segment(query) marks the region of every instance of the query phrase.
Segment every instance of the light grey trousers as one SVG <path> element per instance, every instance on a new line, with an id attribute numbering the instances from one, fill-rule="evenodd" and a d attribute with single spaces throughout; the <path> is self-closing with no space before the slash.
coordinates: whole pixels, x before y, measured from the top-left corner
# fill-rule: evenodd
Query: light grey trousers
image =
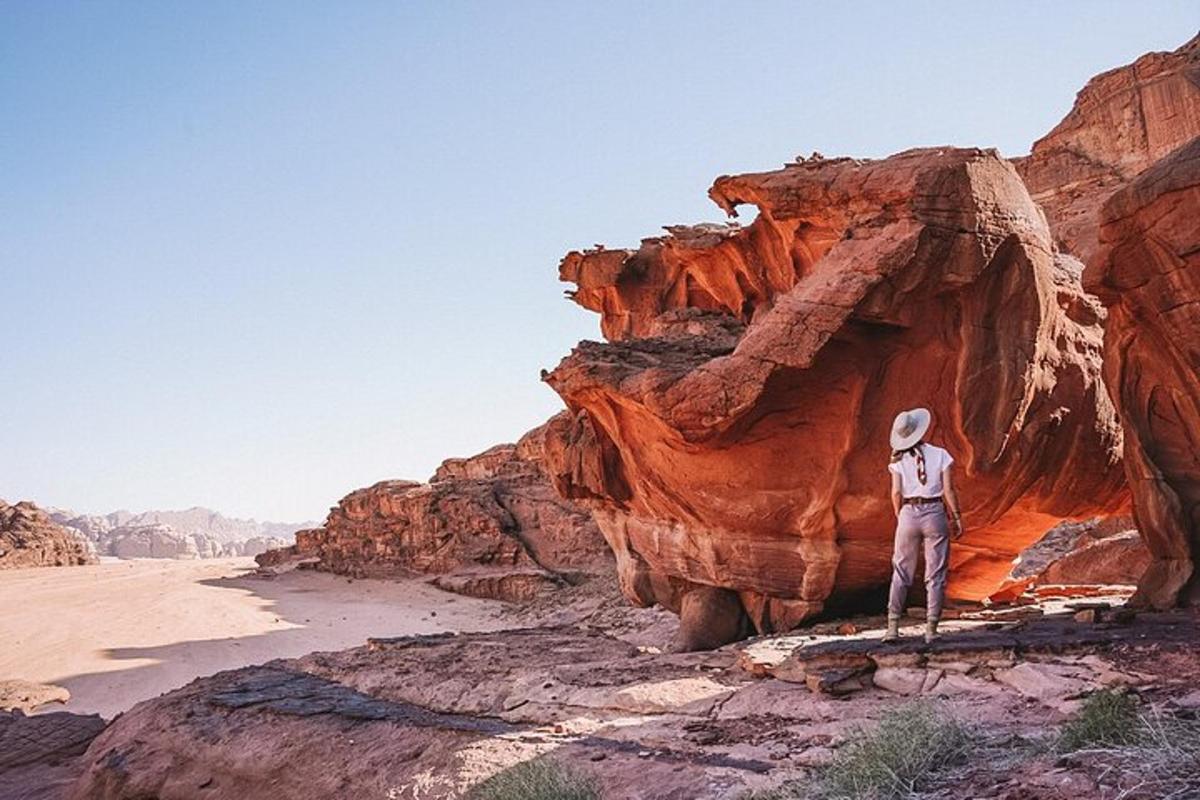
<path id="1" fill-rule="evenodd" d="M 922 546 L 924 550 L 928 617 L 935 619 L 940 618 L 943 606 L 948 565 L 949 543 L 948 523 L 944 503 L 902 506 L 898 517 L 894 543 L 893 567 L 888 606 L 889 615 L 897 616 L 903 614 L 907 592 L 914 579 Z"/>

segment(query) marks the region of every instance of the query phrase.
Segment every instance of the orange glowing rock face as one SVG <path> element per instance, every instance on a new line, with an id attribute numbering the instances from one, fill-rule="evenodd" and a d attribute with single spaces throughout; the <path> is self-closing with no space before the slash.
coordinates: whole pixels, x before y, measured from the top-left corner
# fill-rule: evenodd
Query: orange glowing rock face
<path id="1" fill-rule="evenodd" d="M 624 590 L 634 601 L 682 609 L 684 595 L 700 586 L 730 590 L 758 631 L 778 630 L 879 589 L 889 578 L 893 523 L 887 481 L 888 431 L 895 412 L 918 404 L 932 408 L 936 422 L 930 438 L 955 453 L 969 534 L 955 549 L 950 594 L 982 599 L 999 586 L 1016 554 L 1060 517 L 1114 511 L 1126 500 L 1115 416 L 1100 377 L 1101 307 L 1080 290 L 1077 270 L 1055 256 L 1045 221 L 1011 164 L 986 149 L 931 149 L 906 152 L 881 161 L 816 160 L 761 174 L 719 178 L 710 193 L 726 210 L 752 202 L 760 214 L 746 229 L 679 229 L 632 252 L 600 250 L 567 255 L 561 274 L 580 285 L 576 300 L 599 311 L 610 343 L 583 342 L 546 379 L 574 413 L 547 433 L 547 463 L 561 493 L 588 502 L 617 557 Z"/>

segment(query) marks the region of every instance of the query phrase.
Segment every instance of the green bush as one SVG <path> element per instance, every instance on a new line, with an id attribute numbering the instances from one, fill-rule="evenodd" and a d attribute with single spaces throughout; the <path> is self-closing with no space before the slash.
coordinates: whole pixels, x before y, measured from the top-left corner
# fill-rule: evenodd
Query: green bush
<path id="1" fill-rule="evenodd" d="M 927 703 L 918 702 L 908 704 L 886 714 L 874 731 L 859 731 L 837 754 L 833 762 L 824 772 L 819 796 L 857 800 L 888 800 L 906 797 L 928 782 L 933 772 L 963 762 L 969 741 L 967 734 L 959 724 Z"/>
<path id="2" fill-rule="evenodd" d="M 496 774 L 472 788 L 468 795 L 468 800 L 600 800 L 601 796 L 598 785 L 593 778 L 552 760 L 542 758 L 523 762 Z"/>
<path id="3" fill-rule="evenodd" d="M 1087 697 L 1076 715 L 1065 724 L 1056 742 L 1056 749 L 1063 753 L 1085 749 L 1135 745 L 1141 741 L 1144 735 L 1144 725 L 1138 711 L 1136 699 L 1127 694 L 1111 690 L 1101 690 Z"/>
<path id="4" fill-rule="evenodd" d="M 838 752 L 831 764 L 821 769 L 813 781 L 794 781 L 775 789 L 747 794 L 742 800 L 800 800 L 804 798 L 827 800 L 892 800 L 909 796 L 915 791 L 929 784 L 938 771 L 963 762 L 970 738 L 960 725 L 928 703 L 916 702 L 907 704 L 884 715 L 874 730 L 856 729 Z"/>

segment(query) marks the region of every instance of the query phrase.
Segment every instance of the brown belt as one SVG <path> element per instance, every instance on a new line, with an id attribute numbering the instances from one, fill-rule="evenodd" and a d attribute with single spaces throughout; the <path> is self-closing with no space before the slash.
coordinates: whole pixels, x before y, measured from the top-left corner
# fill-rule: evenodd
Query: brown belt
<path id="1" fill-rule="evenodd" d="M 939 504 L 943 502 L 943 499 L 939 497 L 910 497 L 902 499 L 902 505 L 922 505 L 938 503 Z"/>

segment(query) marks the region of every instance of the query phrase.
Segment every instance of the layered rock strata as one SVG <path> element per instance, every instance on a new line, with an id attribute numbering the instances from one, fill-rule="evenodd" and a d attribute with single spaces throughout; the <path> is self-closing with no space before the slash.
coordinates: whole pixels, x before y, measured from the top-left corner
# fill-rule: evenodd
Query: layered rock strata
<path id="1" fill-rule="evenodd" d="M 47 566 L 71 566 L 95 563 L 96 558 L 85 540 L 54 522 L 47 513 L 31 502 L 25 501 L 10 505 L 0 500 L 0 569 Z"/>
<path id="2" fill-rule="evenodd" d="M 1200 35 L 1172 52 L 1148 53 L 1130 64 L 1094 76 L 1079 93 L 1070 113 L 1051 131 L 1033 145 L 1030 156 L 1014 160 L 1034 200 L 1045 210 L 1060 248 L 1087 264 L 1096 253 L 1100 227 L 1100 210 L 1107 198 L 1162 158 L 1200 134 Z"/>
<path id="3" fill-rule="evenodd" d="M 1003 580 L 1015 556 L 1061 518 L 1114 511 L 1126 501 L 1118 455 L 1119 429 L 1100 376 L 1101 306 L 1080 290 L 1078 264 L 1055 254 L 1046 223 L 1011 164 L 987 149 L 912 150 L 881 161 L 813 160 L 772 172 L 719 178 L 709 194 L 727 212 L 751 203 L 759 215 L 747 228 L 677 229 L 632 251 L 595 250 L 567 255 L 560 276 L 577 284 L 576 301 L 599 312 L 610 343 L 582 342 L 547 378 L 573 414 L 553 424 L 546 448 L 557 487 L 569 498 L 589 502 L 617 558 L 624 590 L 635 603 L 681 608 L 743 610 L 758 631 L 779 630 L 883 586 L 890 571 L 892 516 L 887 494 L 888 429 L 896 412 L 919 404 L 933 409 L 933 440 L 955 452 L 969 534 L 953 552 L 950 594 L 962 598 L 982 598 Z M 713 614 L 700 613 L 685 629 L 712 629 Z M 705 602 L 688 604 L 684 597 L 704 586 Z"/>
<path id="4" fill-rule="evenodd" d="M 517 444 L 498 445 L 472 458 L 445 460 L 428 483 L 399 480 L 384 481 L 349 494 L 332 509 L 322 528 L 297 532 L 293 558 L 317 558 L 316 568 L 343 574 L 369 576 L 404 574 L 442 575 L 445 587 L 468 594 L 512 600 L 524 599 L 576 572 L 610 569 L 611 557 L 588 511 L 556 495 L 542 468 L 544 427 L 526 434 Z M 260 557 L 260 564 L 278 563 L 281 555 L 271 552 Z"/>

